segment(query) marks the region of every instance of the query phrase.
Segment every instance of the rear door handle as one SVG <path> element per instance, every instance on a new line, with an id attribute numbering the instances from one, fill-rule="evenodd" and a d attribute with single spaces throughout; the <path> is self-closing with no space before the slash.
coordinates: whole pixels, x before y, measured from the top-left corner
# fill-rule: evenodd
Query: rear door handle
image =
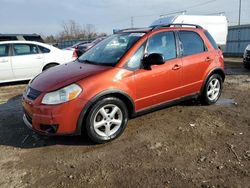
<path id="1" fill-rule="evenodd" d="M 173 70 L 177 70 L 181 68 L 181 65 L 177 64 L 175 64 L 172 69 Z"/>
<path id="2" fill-rule="evenodd" d="M 35 58 L 37 59 L 42 59 L 44 57 L 39 56 L 37 57 Z"/>
<path id="3" fill-rule="evenodd" d="M 209 62 L 214 60 L 213 59 L 209 57 L 208 56 L 205 60 L 205 62 Z"/>

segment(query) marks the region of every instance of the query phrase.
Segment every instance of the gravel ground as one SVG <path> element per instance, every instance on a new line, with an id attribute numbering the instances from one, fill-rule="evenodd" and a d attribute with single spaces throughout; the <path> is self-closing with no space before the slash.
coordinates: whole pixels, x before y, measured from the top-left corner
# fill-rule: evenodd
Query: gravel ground
<path id="1" fill-rule="evenodd" d="M 226 71 L 227 75 L 221 99 L 213 106 L 203 106 L 195 101 L 186 102 L 130 120 L 126 130 L 123 135 L 113 142 L 101 145 L 93 145 L 87 138 L 77 137 L 48 137 L 40 136 L 26 128 L 22 120 L 21 95 L 25 87 L 25 83 L 6 85 L 0 85 L 0 187 L 235 187 L 250 187 L 250 72 L 242 67 L 241 59 L 226 58 Z"/>

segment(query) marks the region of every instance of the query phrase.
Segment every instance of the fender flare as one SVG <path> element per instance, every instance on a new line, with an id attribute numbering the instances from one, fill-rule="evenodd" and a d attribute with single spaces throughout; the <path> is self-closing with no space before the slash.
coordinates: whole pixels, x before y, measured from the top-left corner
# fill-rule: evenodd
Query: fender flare
<path id="1" fill-rule="evenodd" d="M 206 78 L 205 78 L 200 91 L 200 95 L 202 95 L 204 88 L 207 82 L 211 75 L 212 76 L 213 74 L 217 74 L 221 75 L 223 83 L 225 79 L 225 73 L 223 69 L 221 68 L 214 68 L 216 69 L 212 69 L 207 75 Z"/>
<path id="2" fill-rule="evenodd" d="M 124 102 L 128 109 L 129 115 L 129 117 L 133 117 L 135 114 L 135 105 L 133 99 L 125 92 L 121 90 L 117 89 L 109 89 L 99 93 L 90 99 L 84 107 L 81 112 L 78 119 L 76 128 L 75 135 L 80 135 L 82 132 L 82 127 L 87 114 L 88 114 L 89 110 L 93 104 L 102 98 L 106 96 L 111 96 L 116 97 L 120 99 Z"/>

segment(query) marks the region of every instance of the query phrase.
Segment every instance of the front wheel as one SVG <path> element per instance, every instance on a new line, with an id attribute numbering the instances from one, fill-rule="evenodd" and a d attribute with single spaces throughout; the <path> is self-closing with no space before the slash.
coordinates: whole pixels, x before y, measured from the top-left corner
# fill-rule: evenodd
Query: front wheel
<path id="1" fill-rule="evenodd" d="M 215 74 L 211 76 L 210 77 L 207 82 L 203 91 L 203 93 L 201 97 L 203 103 L 207 105 L 210 105 L 216 103 L 220 96 L 222 91 L 222 79 L 220 75 L 216 74 Z"/>
<path id="2" fill-rule="evenodd" d="M 108 97 L 100 100 L 95 103 L 88 114 L 85 122 L 86 126 L 87 133 L 91 140 L 97 143 L 104 143 L 112 140 L 120 136 L 124 130 L 127 124 L 128 118 L 128 112 L 126 106 L 120 99 L 112 97 Z"/>

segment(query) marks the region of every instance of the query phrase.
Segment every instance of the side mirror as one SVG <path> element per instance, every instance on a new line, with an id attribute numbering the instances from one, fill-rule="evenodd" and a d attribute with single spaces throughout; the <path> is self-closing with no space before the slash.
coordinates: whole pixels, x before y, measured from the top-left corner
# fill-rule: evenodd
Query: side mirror
<path id="1" fill-rule="evenodd" d="M 154 65 L 161 65 L 165 63 L 164 60 L 163 55 L 161 54 L 155 53 L 153 53 L 143 58 L 143 65 L 145 69 L 150 70 L 151 70 L 151 66 Z"/>

